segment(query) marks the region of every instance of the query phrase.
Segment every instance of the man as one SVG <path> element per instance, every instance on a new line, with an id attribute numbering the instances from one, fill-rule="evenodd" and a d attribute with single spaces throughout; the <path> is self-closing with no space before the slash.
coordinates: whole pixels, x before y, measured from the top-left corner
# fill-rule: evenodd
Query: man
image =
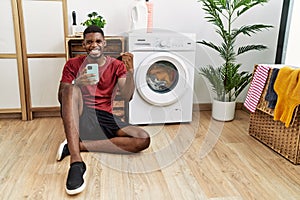
<path id="1" fill-rule="evenodd" d="M 84 40 L 82 44 L 87 53 L 87 56 L 72 58 L 66 62 L 63 72 L 58 94 L 59 101 L 61 104 L 61 112 L 65 131 L 66 139 L 59 147 L 57 154 L 57 160 L 59 161 L 70 154 L 70 167 L 66 183 L 66 192 L 71 195 L 82 192 L 85 187 L 84 175 L 86 171 L 86 166 L 82 159 L 80 152 L 89 151 L 96 152 L 119 153 L 136 153 L 148 148 L 150 141 L 148 133 L 142 129 L 131 125 L 121 120 L 112 114 L 112 103 L 116 90 L 116 86 L 118 87 L 121 95 L 125 101 L 130 101 L 134 91 L 133 70 L 133 56 L 129 53 L 123 53 L 122 58 L 123 62 L 108 56 L 104 56 L 103 51 L 106 43 L 102 29 L 96 26 L 88 26 L 83 33 Z M 86 64 L 98 64 L 99 74 L 99 81 L 94 79 L 95 74 L 87 74 Z"/>

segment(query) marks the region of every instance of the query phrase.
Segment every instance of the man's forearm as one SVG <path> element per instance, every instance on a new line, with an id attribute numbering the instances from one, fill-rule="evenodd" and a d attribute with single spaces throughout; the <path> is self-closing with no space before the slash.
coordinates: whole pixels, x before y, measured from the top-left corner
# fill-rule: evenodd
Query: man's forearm
<path id="1" fill-rule="evenodd" d="M 121 92 L 121 94 L 125 101 L 130 101 L 134 92 L 135 88 L 134 80 L 133 76 L 133 72 L 128 71 L 126 75 L 126 79 L 124 88 Z"/>

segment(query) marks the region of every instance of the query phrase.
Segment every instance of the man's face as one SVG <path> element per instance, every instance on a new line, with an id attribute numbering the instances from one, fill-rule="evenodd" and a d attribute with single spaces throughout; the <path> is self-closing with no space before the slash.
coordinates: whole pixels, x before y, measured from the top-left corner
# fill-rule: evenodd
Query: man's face
<path id="1" fill-rule="evenodd" d="M 101 34 L 102 33 L 87 33 L 83 42 L 83 46 L 87 52 L 90 58 L 96 59 L 100 58 L 103 54 L 103 50 L 106 44 L 106 42 L 104 38 Z"/>

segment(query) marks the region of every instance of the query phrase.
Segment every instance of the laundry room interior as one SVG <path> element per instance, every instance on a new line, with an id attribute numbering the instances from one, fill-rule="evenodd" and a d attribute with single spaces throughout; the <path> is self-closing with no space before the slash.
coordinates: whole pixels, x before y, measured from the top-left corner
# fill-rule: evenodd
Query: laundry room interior
<path id="1" fill-rule="evenodd" d="M 103 55 L 117 59 L 124 51 L 133 54 L 134 81 L 135 88 L 130 101 L 125 101 L 116 91 L 116 96 L 112 101 L 112 113 L 132 125 L 146 130 L 150 134 L 151 142 L 149 149 L 136 154 L 112 154 L 100 152 L 82 152 L 89 170 L 87 176 L 87 189 L 75 196 L 79 199 L 268 199 L 298 199 L 300 195 L 300 112 L 297 77 L 281 77 L 279 72 L 286 68 L 296 74 L 299 70 L 299 31 L 297 12 L 300 2 L 293 0 L 255 0 L 251 1 L 193 0 L 178 1 L 166 0 L 87 0 L 2 0 L 0 11 L 1 28 L 0 33 L 0 88 L 2 92 L 0 100 L 0 151 L 2 155 L 0 167 L 0 199 L 73 199 L 64 190 L 69 158 L 57 163 L 55 159 L 57 148 L 66 137 L 58 95 L 63 69 L 69 59 L 85 55 L 83 31 L 88 27 L 83 23 L 98 15 L 105 21 L 103 29 L 106 42 Z M 233 17 L 232 28 L 228 33 L 239 36 L 228 42 L 222 40 L 227 33 L 220 31 L 216 10 L 230 10 L 228 5 L 234 2 L 248 3 L 251 7 L 237 7 L 241 12 Z M 228 77 L 224 62 L 232 59 L 228 65 L 235 70 L 229 79 L 237 76 L 244 82 L 234 86 L 221 97 Z M 271 84 L 286 96 L 278 98 L 277 104 L 282 103 L 282 107 L 271 108 L 268 101 Z M 272 80 L 275 70 L 281 80 L 281 87 Z M 210 66 L 221 69 L 211 76 L 207 75 Z M 231 58 L 226 52 L 245 46 Z M 286 106 L 288 117 L 276 118 Z M 215 104 L 216 99 L 222 103 L 233 103 L 230 112 L 224 104 Z M 222 77 L 220 89 L 216 86 L 217 72 Z M 215 3 L 215 10 L 209 10 L 204 4 Z M 222 48 L 231 42 L 232 48 L 222 52 Z M 229 20 L 223 12 L 220 18 Z M 225 21 L 223 28 L 229 27 L 229 23 Z M 263 86 L 259 85 L 263 78 Z"/>

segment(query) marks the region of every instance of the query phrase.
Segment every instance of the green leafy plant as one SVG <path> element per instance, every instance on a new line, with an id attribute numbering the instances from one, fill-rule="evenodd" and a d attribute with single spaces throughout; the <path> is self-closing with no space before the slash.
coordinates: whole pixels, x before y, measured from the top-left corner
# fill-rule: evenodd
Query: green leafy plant
<path id="1" fill-rule="evenodd" d="M 235 21 L 246 12 L 257 5 L 261 5 L 268 2 L 268 0 L 197 0 L 203 4 L 203 9 L 206 14 L 206 19 L 215 26 L 217 35 L 221 38 L 221 44 L 217 44 L 203 40 L 196 42 L 211 48 L 218 52 L 218 53 L 224 62 L 221 66 L 217 67 L 210 65 L 200 68 L 200 72 L 210 83 L 214 92 L 216 93 L 216 100 L 223 101 L 235 101 L 239 95 L 250 82 L 252 75 L 251 73 L 244 71 L 240 71 L 242 64 L 236 62 L 238 56 L 247 52 L 254 50 L 260 51 L 268 48 L 264 45 L 258 44 L 253 44 L 237 47 L 236 42 L 240 35 L 252 36 L 251 35 L 266 29 L 272 28 L 272 25 L 257 24 L 245 25 L 238 27 L 233 27 Z"/>
<path id="2" fill-rule="evenodd" d="M 101 27 L 99 28 L 104 28 L 104 27 L 106 23 L 105 19 L 100 15 L 99 16 L 97 12 L 92 12 L 87 15 L 88 17 L 88 18 L 85 22 L 81 23 L 83 26 L 87 26 L 94 25 Z"/>

